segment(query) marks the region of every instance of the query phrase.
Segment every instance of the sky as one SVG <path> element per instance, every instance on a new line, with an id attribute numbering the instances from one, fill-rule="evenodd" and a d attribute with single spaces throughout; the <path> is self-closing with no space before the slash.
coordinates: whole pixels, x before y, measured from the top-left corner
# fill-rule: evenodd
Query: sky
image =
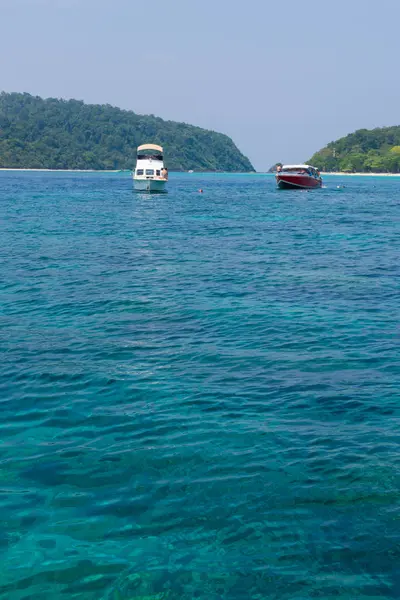
<path id="1" fill-rule="evenodd" d="M 44 97 L 76 98 L 91 103 L 107 103 L 137 112 L 189 123 L 227 133 L 258 170 L 265 171 L 276 162 L 302 162 L 328 143 L 357 129 L 400 124 L 400 80 L 398 73 L 400 0 L 383 0 L 368 3 L 360 0 L 326 2 L 314 0 L 275 2 L 268 0 L 112 0 L 0 0 L 1 27 L 0 46 L 0 90 L 26 92 Z"/>

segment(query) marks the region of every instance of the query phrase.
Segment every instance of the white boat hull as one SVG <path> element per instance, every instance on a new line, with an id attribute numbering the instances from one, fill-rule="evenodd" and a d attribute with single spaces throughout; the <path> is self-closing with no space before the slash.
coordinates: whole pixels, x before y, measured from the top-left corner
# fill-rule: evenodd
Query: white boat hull
<path id="1" fill-rule="evenodd" d="M 166 180 L 154 179 L 138 179 L 134 178 L 134 186 L 135 190 L 139 191 L 154 192 L 166 192 L 165 186 L 166 188 Z"/>

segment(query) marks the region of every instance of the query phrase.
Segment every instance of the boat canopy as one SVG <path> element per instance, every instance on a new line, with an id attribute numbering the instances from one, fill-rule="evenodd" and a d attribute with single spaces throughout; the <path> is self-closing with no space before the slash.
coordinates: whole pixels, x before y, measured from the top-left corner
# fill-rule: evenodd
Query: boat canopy
<path id="1" fill-rule="evenodd" d="M 147 151 L 145 150 L 160 152 L 158 153 L 163 153 L 163 149 L 161 146 L 153 144 L 144 144 L 140 146 L 137 149 L 138 152 Z"/>
<path id="2" fill-rule="evenodd" d="M 314 168 L 309 165 L 305 164 L 301 165 L 284 165 L 282 166 L 282 170 L 292 170 L 307 169 Z"/>

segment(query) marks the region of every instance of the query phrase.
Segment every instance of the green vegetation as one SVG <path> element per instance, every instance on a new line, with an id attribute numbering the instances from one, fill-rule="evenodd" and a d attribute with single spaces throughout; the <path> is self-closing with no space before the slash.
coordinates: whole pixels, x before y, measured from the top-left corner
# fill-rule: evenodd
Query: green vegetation
<path id="1" fill-rule="evenodd" d="M 225 135 L 186 124 L 163 120 L 152 115 L 144 116 L 107 105 L 88 105 L 76 100 L 43 99 L 26 94 L 4 93 L 0 93 L 0 167 L 17 168 L 82 169 L 133 169 L 135 163 L 137 146 L 147 142 L 161 144 L 165 149 L 165 160 L 170 170 L 232 171 L 254 171 L 253 167 L 247 158 L 241 154 L 231 139 Z"/>
<path id="2" fill-rule="evenodd" d="M 400 173 L 400 125 L 384 128 L 377 128 L 373 130 L 359 130 L 327 145 L 325 148 L 314 154 L 309 163 L 323 171 L 360 172 L 381 172 Z"/>

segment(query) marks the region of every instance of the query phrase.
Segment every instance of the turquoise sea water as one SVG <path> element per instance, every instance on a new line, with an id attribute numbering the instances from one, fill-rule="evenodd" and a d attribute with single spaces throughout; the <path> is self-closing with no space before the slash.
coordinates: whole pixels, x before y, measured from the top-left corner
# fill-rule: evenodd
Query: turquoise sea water
<path id="1" fill-rule="evenodd" d="M 400 178 L 326 177 L 326 189 L 309 192 L 277 191 L 270 176 L 171 175 L 168 196 L 133 194 L 131 178 L 124 174 L 32 174 L 0 173 L 0 351 L 0 600 L 255 599 L 370 599 L 400 597 L 400 405 L 399 378 Z"/>

